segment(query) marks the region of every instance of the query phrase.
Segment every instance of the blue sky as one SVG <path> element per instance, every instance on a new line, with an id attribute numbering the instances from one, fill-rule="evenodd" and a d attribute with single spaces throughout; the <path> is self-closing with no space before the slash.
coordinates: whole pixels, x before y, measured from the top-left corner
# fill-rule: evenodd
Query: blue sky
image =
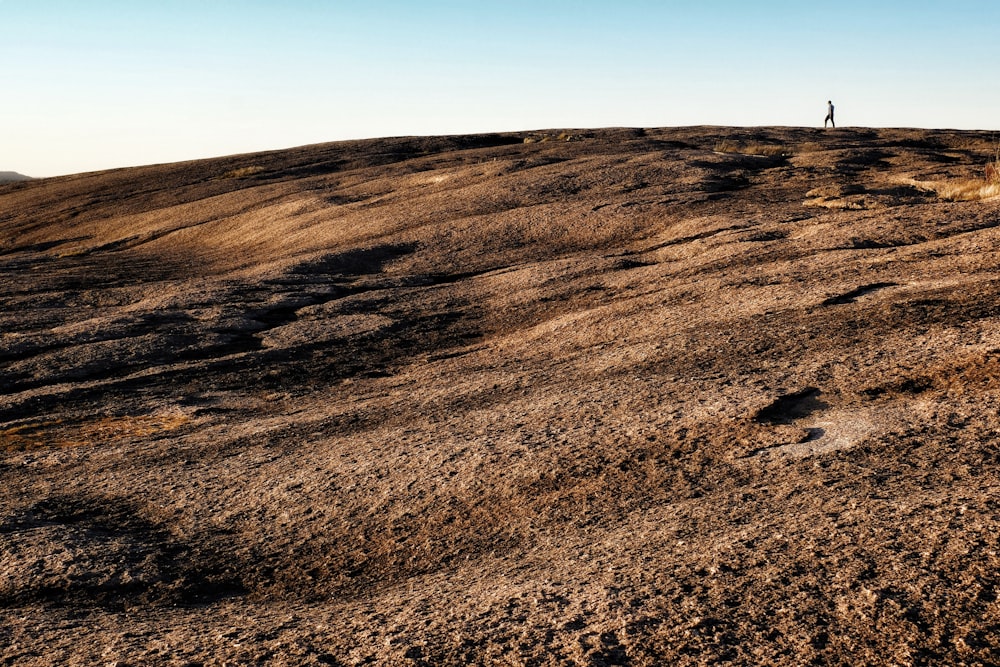
<path id="1" fill-rule="evenodd" d="M 827 98 L 835 101 L 839 125 L 1000 129 L 1000 82 L 997 78 L 997 36 L 1000 32 L 1000 3 L 993 0 L 791 2 L 786 0 L 729 1 L 561 0 L 356 0 L 0 0 L 0 169 L 42 176 L 206 157 L 344 139 L 382 136 L 617 126 L 738 125 L 822 125 Z"/>

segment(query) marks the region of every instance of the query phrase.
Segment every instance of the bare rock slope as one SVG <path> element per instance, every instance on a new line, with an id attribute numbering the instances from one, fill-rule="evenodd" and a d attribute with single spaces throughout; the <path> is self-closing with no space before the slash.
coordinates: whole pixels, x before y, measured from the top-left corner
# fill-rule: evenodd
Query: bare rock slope
<path id="1" fill-rule="evenodd" d="M 948 200 L 945 185 L 977 180 L 993 147 L 988 133 L 916 130 L 675 128 L 373 140 L 0 185 L 0 662 L 7 664 L 319 665 L 996 664 L 1000 659 L 1000 412 L 1000 203 L 995 199 Z"/>

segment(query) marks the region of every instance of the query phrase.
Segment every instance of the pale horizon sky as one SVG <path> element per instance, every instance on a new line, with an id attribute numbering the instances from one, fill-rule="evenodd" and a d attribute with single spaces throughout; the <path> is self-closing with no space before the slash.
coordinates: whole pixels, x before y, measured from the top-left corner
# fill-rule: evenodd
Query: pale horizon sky
<path id="1" fill-rule="evenodd" d="M 727 1 L 455 0 L 287 0 L 283 2 L 255 0 L 0 0 L 0 168 L 38 177 L 217 156 L 355 138 L 621 126 L 758 125 L 822 126 L 828 98 L 836 104 L 838 126 L 1000 129 L 1000 87 L 996 78 L 996 35 L 1000 33 L 1000 2 L 966 0 L 809 3 L 789 0 Z"/>

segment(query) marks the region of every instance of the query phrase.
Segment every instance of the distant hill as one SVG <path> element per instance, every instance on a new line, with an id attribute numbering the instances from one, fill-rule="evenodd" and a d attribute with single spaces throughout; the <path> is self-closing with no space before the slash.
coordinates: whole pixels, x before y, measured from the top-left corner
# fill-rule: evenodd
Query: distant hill
<path id="1" fill-rule="evenodd" d="M 31 177 L 12 171 L 0 171 L 0 183 L 5 183 L 28 180 L 31 180 Z"/>

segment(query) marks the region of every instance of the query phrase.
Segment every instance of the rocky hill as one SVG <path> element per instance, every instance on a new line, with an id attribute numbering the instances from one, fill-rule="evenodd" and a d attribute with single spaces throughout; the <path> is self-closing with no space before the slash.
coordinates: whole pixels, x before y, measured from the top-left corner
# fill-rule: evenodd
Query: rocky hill
<path id="1" fill-rule="evenodd" d="M 0 186 L 0 656 L 4 664 L 609 665 L 996 664 L 1000 659 L 1000 466 L 1000 203 L 981 178 L 992 149 L 990 134 L 958 131 L 699 127 L 551 132 L 348 142 Z"/>

